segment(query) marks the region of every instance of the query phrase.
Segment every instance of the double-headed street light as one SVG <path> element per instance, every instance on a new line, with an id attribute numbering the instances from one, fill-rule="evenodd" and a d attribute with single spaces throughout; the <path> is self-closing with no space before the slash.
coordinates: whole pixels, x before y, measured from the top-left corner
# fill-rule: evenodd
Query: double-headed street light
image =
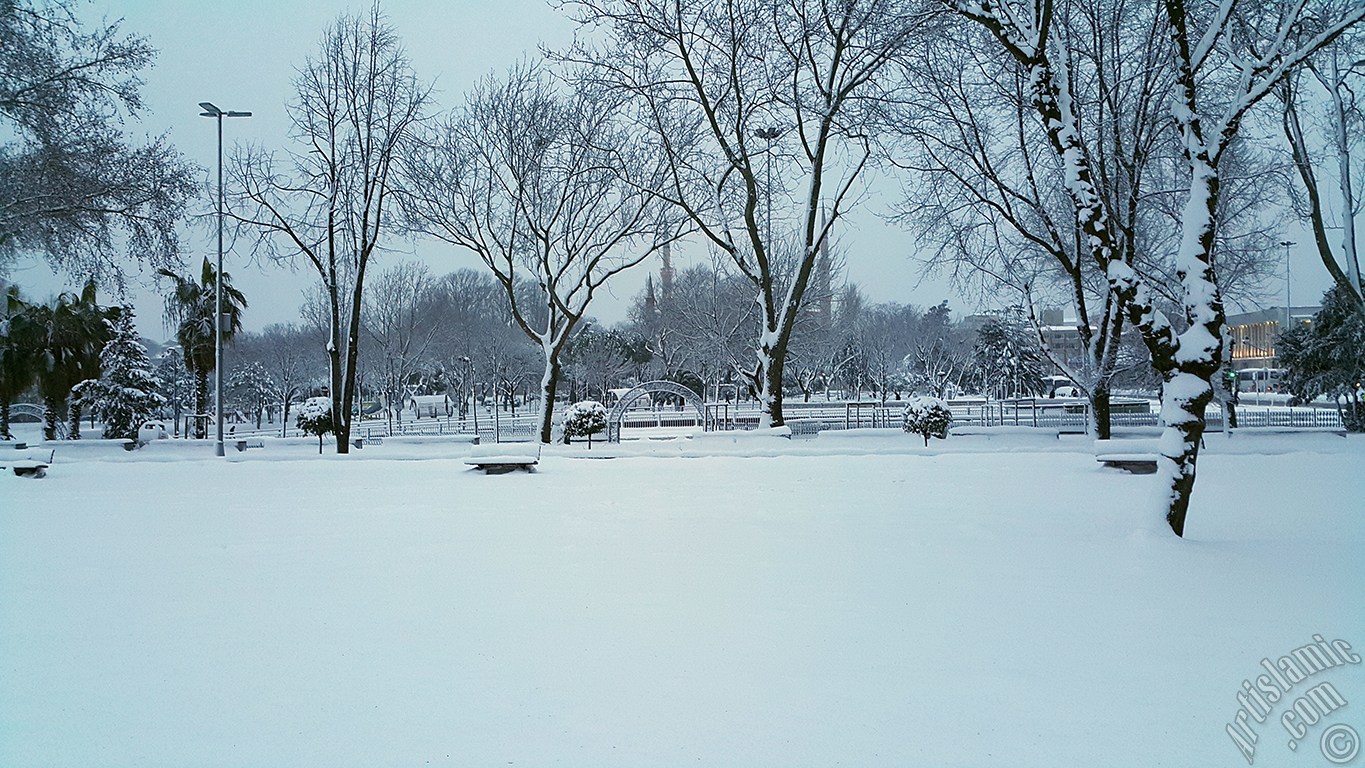
<path id="1" fill-rule="evenodd" d="M 217 119 L 218 184 L 217 209 L 218 230 L 217 235 L 217 258 L 215 284 L 215 358 L 215 409 L 216 433 L 215 454 L 220 457 L 225 456 L 222 400 L 223 378 L 222 353 L 223 327 L 222 308 L 223 236 L 224 197 L 223 190 L 223 137 L 222 121 L 224 117 L 250 117 L 252 113 L 243 111 L 223 111 L 210 102 L 202 102 L 198 104 L 204 111 L 199 115 Z"/>
<path id="2" fill-rule="evenodd" d="M 766 163 L 766 176 L 765 185 L 767 240 L 766 247 L 769 251 L 773 251 L 772 236 L 771 166 L 773 143 L 782 135 L 782 129 L 774 126 L 757 129 L 754 136 L 767 142 Z"/>

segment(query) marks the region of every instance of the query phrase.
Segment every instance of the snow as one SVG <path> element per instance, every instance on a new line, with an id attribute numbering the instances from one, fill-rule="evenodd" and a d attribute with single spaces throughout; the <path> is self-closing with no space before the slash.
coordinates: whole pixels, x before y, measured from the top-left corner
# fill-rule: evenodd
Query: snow
<path id="1" fill-rule="evenodd" d="M 537 473 L 484 476 L 452 458 L 395 461 L 424 446 L 379 446 L 336 457 L 269 445 L 224 461 L 205 460 L 153 461 L 169 439 L 132 453 L 59 452 L 47 480 L 0 479 L 0 766 L 747 765 L 1144 766 L 1243 765 L 1243 755 L 1224 729 L 1236 717 L 1241 683 L 1317 634 L 1365 648 L 1361 610 L 1365 441 L 1358 436 L 1253 434 L 1208 437 L 1185 539 L 1176 539 L 1144 501 L 1160 482 L 1099 467 L 1091 439 L 1015 429 L 953 435 L 930 448 L 900 430 L 864 430 L 837 440 L 755 440 L 740 448 L 785 451 L 768 457 L 677 456 L 707 448 L 703 441 L 642 442 L 613 449 L 656 454 L 593 461 L 581 446 L 546 446 Z M 1295 754 L 1276 715 L 1258 724 L 1255 765 L 1317 764 L 1318 735 L 1329 722 L 1358 722 L 1348 709 L 1314 728 Z M 1365 695 L 1365 670 L 1359 664 L 1319 673 L 1352 702 Z"/>
<path id="2" fill-rule="evenodd" d="M 327 397 L 309 397 L 299 408 L 297 417 L 302 420 L 315 420 L 324 418 L 330 414 L 331 410 L 331 399 Z"/>

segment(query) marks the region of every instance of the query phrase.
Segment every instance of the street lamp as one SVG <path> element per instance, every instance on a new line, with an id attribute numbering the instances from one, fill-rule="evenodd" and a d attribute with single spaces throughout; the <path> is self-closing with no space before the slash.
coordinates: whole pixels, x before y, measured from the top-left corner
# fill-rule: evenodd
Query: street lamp
<path id="1" fill-rule="evenodd" d="M 223 211 L 224 205 L 223 184 L 222 121 L 224 117 L 250 117 L 252 112 L 238 111 L 223 111 L 210 102 L 202 102 L 198 105 L 204 110 L 199 116 L 215 118 L 217 123 L 218 186 L 217 205 L 217 256 L 214 305 L 215 311 L 215 410 L 216 432 L 215 455 L 221 457 L 225 456 L 223 425 L 222 394 L 223 384 L 222 349 L 223 330 L 222 311 L 223 233 Z"/>
<path id="2" fill-rule="evenodd" d="M 771 252 L 772 246 L 771 165 L 773 142 L 780 137 L 782 130 L 775 126 L 771 126 L 759 129 L 755 132 L 755 136 L 766 141 L 768 145 L 766 156 L 766 181 L 765 186 L 766 208 L 767 240 L 767 247 Z"/>
<path id="3" fill-rule="evenodd" d="M 1290 275 L 1290 247 L 1296 245 L 1296 242 L 1285 240 L 1278 243 L 1285 248 L 1284 254 L 1286 277 L 1286 308 L 1285 317 L 1286 321 L 1283 330 L 1288 332 L 1292 327 L 1292 309 Z"/>
<path id="4" fill-rule="evenodd" d="M 463 356 L 458 359 L 468 365 L 469 372 L 468 377 L 468 381 L 470 393 L 470 409 L 472 410 L 474 419 L 474 432 L 476 439 L 479 433 L 478 429 L 477 404 L 474 394 L 474 365 L 472 359 L 467 356 Z"/>

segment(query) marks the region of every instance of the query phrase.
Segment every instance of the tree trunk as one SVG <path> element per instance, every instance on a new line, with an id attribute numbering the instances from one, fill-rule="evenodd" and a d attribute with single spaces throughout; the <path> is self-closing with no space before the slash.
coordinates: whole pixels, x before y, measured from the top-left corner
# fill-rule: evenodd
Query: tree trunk
<path id="1" fill-rule="evenodd" d="M 195 439 L 205 439 L 207 435 L 207 425 L 206 412 L 208 397 L 208 370 L 197 370 L 195 374 Z"/>
<path id="2" fill-rule="evenodd" d="M 1205 427 L 1205 407 L 1213 400 L 1214 380 L 1222 366 L 1222 328 L 1225 316 L 1212 262 L 1220 187 L 1218 172 L 1202 148 L 1197 152 L 1190 152 L 1192 175 L 1190 197 L 1186 204 L 1183 219 L 1184 232 L 1177 261 L 1177 270 L 1182 282 L 1189 328 L 1178 337 L 1178 345 L 1159 357 L 1153 354 L 1153 364 L 1164 373 L 1161 420 L 1165 428 L 1161 441 L 1161 453 L 1170 492 L 1167 520 L 1175 534 L 1182 537 L 1190 499 L 1194 485 L 1198 451 Z"/>
<path id="3" fill-rule="evenodd" d="M 1094 425 L 1096 430 L 1096 438 L 1103 440 L 1111 439 L 1111 395 L 1108 382 L 1097 382 L 1092 389 L 1090 399 Z"/>
<path id="4" fill-rule="evenodd" d="M 341 430 L 338 423 L 340 416 L 339 410 L 342 406 L 341 388 L 344 377 L 339 342 L 339 333 L 334 329 L 331 335 L 330 347 L 328 351 L 329 361 L 329 379 L 330 383 L 329 396 L 332 402 L 333 422 L 337 427 L 334 433 L 338 453 L 340 453 L 345 443 L 341 435 Z"/>
<path id="5" fill-rule="evenodd" d="M 553 408 L 560 372 L 559 349 L 548 349 L 546 353 L 546 368 L 542 377 L 541 390 L 540 423 L 539 437 L 540 443 L 547 445 L 552 441 L 552 428 Z"/>
<path id="6" fill-rule="evenodd" d="M 359 338 L 361 323 L 360 315 L 367 257 L 362 256 L 351 297 L 351 308 L 348 326 L 348 343 L 346 351 L 346 364 L 340 399 L 341 413 L 334 412 L 333 420 L 337 433 L 337 449 L 339 454 L 348 454 L 352 429 L 352 410 L 355 403 L 355 392 L 358 368 Z"/>
<path id="7" fill-rule="evenodd" d="M 0 439 L 10 440 L 12 437 L 10 426 L 11 410 L 11 404 L 8 400 L 0 401 Z"/>
<path id="8" fill-rule="evenodd" d="M 52 441 L 57 439 L 57 424 L 59 420 L 58 404 L 52 398 L 44 398 L 44 426 L 43 431 L 44 439 L 48 441 Z"/>
<path id="9" fill-rule="evenodd" d="M 1177 536 L 1182 536 L 1195 478 L 1197 458 L 1205 427 L 1204 409 L 1211 402 L 1213 392 L 1207 381 L 1194 374 L 1179 371 L 1164 384 L 1162 398 L 1162 420 L 1165 426 L 1161 440 L 1160 449 L 1162 469 L 1170 488 L 1167 521 Z"/>
<path id="10" fill-rule="evenodd" d="M 759 428 L 769 428 L 784 426 L 783 410 L 782 373 L 785 362 L 785 348 L 782 344 L 772 348 L 765 346 L 758 352 L 759 362 L 753 378 L 755 394 L 760 404 L 760 413 Z"/>
<path id="11" fill-rule="evenodd" d="M 68 418 L 69 424 L 68 439 L 75 440 L 79 440 L 81 436 L 81 428 L 80 424 L 82 413 L 80 404 L 73 398 L 68 407 Z"/>

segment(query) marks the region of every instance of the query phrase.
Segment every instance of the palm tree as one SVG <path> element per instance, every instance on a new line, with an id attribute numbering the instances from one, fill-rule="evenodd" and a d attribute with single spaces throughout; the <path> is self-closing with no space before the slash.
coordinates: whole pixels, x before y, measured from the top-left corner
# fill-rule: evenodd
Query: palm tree
<path id="1" fill-rule="evenodd" d="M 215 369 L 215 293 L 217 274 L 209 260 L 204 258 L 200 281 L 163 269 L 157 271 L 172 281 L 174 289 L 166 297 L 165 310 L 169 322 L 176 324 L 176 336 L 183 353 L 186 366 L 195 377 L 195 401 L 196 415 L 206 413 L 208 394 L 208 377 Z M 223 341 L 230 341 L 241 328 L 241 313 L 248 304 L 243 294 L 232 286 L 230 274 L 223 272 L 222 277 L 222 294 L 224 321 Z M 207 422 L 202 418 L 195 418 L 195 438 L 206 438 Z"/>
<path id="2" fill-rule="evenodd" d="M 12 439 L 10 428 L 10 407 L 36 380 L 38 363 L 42 337 L 35 322 L 33 306 L 24 301 L 17 286 L 11 284 L 0 299 L 0 346 L 0 439 Z"/>
<path id="3" fill-rule="evenodd" d="M 68 407 L 71 389 L 82 380 L 99 377 L 99 353 L 110 336 L 109 317 L 110 310 L 98 306 L 94 281 L 88 281 L 79 295 L 64 291 L 51 305 L 35 305 L 30 314 L 40 336 L 41 344 L 36 367 L 39 392 L 44 402 L 44 439 L 56 440 L 58 423 L 64 414 L 70 416 L 69 438 L 79 439 L 80 406 Z"/>

